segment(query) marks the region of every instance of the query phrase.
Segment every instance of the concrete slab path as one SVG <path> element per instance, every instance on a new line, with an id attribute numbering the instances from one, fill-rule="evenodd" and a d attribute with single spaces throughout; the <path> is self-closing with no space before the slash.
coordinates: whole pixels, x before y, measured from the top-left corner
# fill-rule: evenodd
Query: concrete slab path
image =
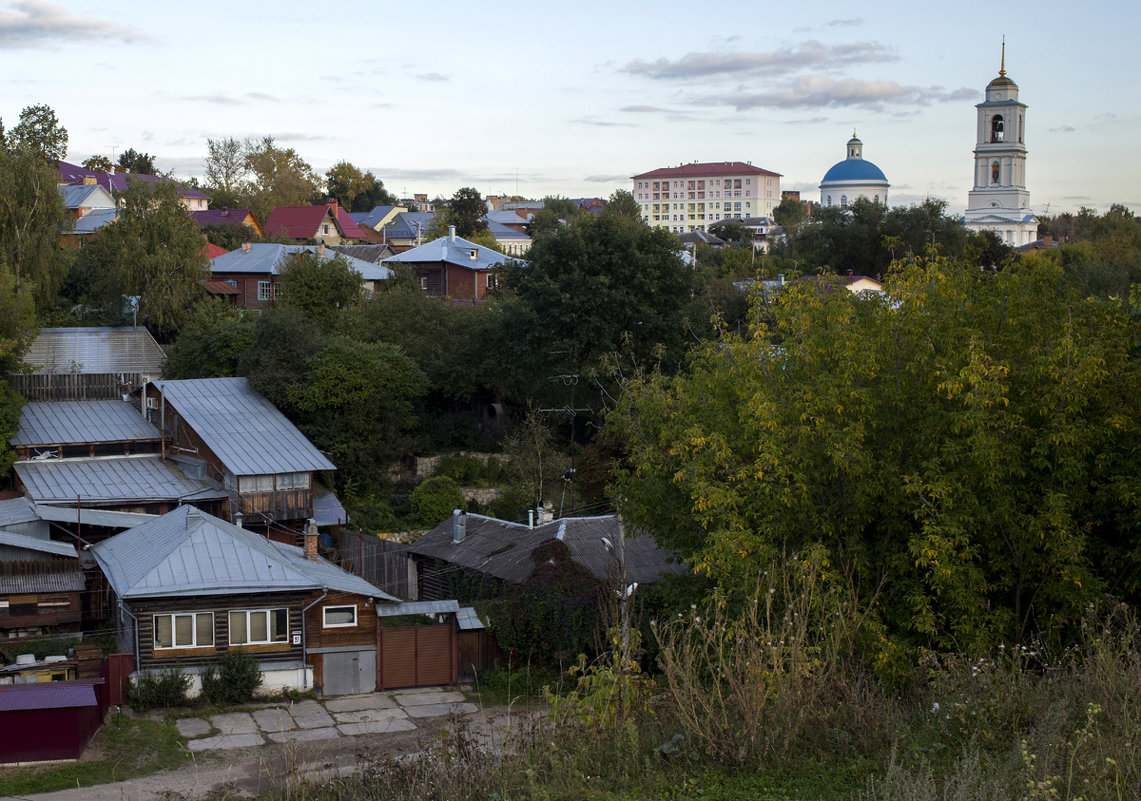
<path id="1" fill-rule="evenodd" d="M 176 723 L 179 733 L 188 738 L 187 747 L 192 751 L 243 748 L 264 745 L 266 738 L 275 743 L 314 741 L 417 729 L 415 720 L 453 714 L 473 714 L 479 707 L 466 701 L 462 692 L 441 688 L 424 688 L 417 690 L 366 694 L 300 702 L 258 709 L 252 712 L 221 713 L 205 718 L 183 718 Z"/>

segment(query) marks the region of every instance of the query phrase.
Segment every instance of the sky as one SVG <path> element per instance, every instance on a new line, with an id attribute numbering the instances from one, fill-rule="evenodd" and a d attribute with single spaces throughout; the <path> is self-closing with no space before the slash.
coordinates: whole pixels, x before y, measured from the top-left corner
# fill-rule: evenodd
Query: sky
<path id="1" fill-rule="evenodd" d="M 1027 110 L 1028 184 L 1034 211 L 1049 214 L 1121 203 L 1141 214 L 1141 161 L 1135 132 L 1141 123 L 1140 3 L 1093 0 L 1077 4 L 1045 0 L 1023 8 L 991 2 L 847 2 L 706 4 L 643 0 L 544 2 L 301 3 L 290 0 L 268 3 L 0 0 L 0 117 L 10 129 L 26 105 L 50 105 L 70 134 L 68 161 L 77 163 L 96 153 L 114 159 L 127 147 L 153 154 L 158 168 L 181 177 L 202 176 L 207 138 L 272 136 L 322 173 L 342 159 L 371 171 L 396 195 L 448 196 L 465 185 L 493 195 L 607 197 L 642 172 L 692 161 L 745 161 L 782 174 L 781 186 L 817 200 L 821 176 L 842 157 L 853 130 L 864 141 L 864 157 L 881 167 L 891 183 L 892 206 L 939 198 L 961 213 L 971 186 L 976 110 L 986 84 L 998 74 L 1003 35 L 1008 76 L 1017 82 Z"/>

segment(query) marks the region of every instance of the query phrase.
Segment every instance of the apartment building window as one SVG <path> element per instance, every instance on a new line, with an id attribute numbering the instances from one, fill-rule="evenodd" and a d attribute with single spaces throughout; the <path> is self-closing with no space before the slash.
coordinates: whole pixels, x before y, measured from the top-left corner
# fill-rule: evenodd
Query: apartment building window
<path id="1" fill-rule="evenodd" d="M 289 633 L 288 610 L 284 608 L 278 609 L 229 611 L 229 645 L 246 645 L 280 643 L 287 642 Z"/>
<path id="2" fill-rule="evenodd" d="M 212 612 L 197 612 L 195 613 L 165 614 L 153 616 L 154 639 L 154 649 L 206 647 L 214 645 L 214 616 Z"/>

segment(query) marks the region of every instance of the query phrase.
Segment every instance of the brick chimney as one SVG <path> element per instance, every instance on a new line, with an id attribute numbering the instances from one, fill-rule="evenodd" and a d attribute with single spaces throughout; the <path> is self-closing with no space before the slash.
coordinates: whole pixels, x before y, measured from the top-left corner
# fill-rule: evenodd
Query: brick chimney
<path id="1" fill-rule="evenodd" d="M 327 202 L 327 206 L 331 211 L 334 218 L 336 218 L 338 214 L 338 210 L 339 204 L 336 198 L 330 198 Z"/>
<path id="2" fill-rule="evenodd" d="M 317 527 L 314 520 L 310 519 L 306 527 L 304 534 L 304 551 L 306 558 L 315 561 L 318 559 L 318 540 Z"/>

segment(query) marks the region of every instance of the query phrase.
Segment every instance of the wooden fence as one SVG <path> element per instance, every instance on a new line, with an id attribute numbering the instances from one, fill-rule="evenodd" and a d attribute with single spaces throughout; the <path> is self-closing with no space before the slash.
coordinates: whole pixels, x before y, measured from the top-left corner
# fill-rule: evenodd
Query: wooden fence
<path id="1" fill-rule="evenodd" d="M 404 600 L 416 600 L 418 596 L 415 575 L 415 567 L 407 546 L 358 532 L 343 530 L 339 536 L 336 560 L 341 567 L 363 578 L 388 593 Z"/>
<path id="2" fill-rule="evenodd" d="M 108 400 L 121 400 L 123 395 L 141 386 L 143 381 L 142 373 L 99 373 L 17 374 L 12 377 L 15 389 L 29 401 Z"/>

